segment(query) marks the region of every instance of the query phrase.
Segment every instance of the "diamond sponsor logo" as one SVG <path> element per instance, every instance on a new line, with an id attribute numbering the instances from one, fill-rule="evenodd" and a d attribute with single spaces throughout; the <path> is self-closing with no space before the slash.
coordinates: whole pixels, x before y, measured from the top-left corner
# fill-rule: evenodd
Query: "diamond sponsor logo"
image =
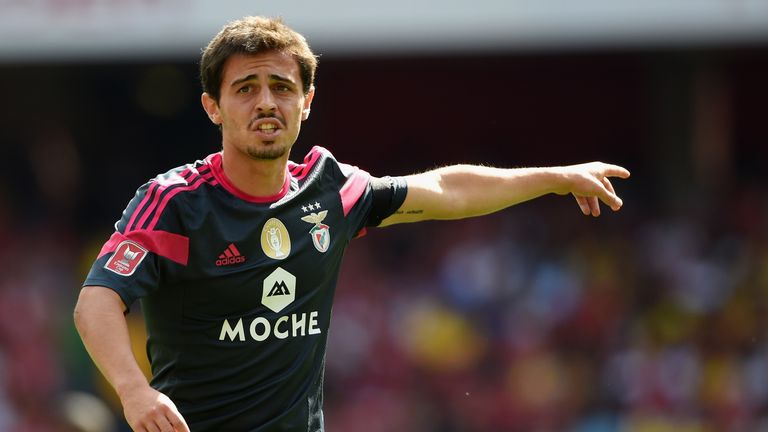
<path id="1" fill-rule="evenodd" d="M 279 312 L 292 303 L 295 299 L 296 277 L 279 266 L 263 281 L 262 304 L 274 312 Z"/>

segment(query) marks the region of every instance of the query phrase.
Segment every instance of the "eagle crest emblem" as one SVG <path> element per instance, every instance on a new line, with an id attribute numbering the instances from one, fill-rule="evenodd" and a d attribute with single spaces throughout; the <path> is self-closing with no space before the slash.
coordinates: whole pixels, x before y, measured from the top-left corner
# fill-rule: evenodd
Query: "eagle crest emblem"
<path id="1" fill-rule="evenodd" d="M 308 215 L 301 217 L 302 220 L 313 225 L 313 226 L 309 231 L 314 246 L 319 252 L 323 253 L 327 251 L 330 245 L 331 240 L 330 235 L 330 227 L 322 222 L 325 218 L 327 216 L 328 210 L 324 210 L 317 213 L 311 213 Z"/>

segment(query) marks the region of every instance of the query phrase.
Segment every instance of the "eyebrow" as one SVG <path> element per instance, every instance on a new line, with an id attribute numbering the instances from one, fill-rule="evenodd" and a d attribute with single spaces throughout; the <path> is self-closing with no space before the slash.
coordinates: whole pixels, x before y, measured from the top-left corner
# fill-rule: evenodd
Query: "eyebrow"
<path id="1" fill-rule="evenodd" d="M 287 83 L 295 86 L 296 84 L 292 79 L 275 74 L 271 74 L 268 78 L 272 81 Z M 251 74 L 241 78 L 240 78 L 232 82 L 231 87 L 234 87 L 251 80 L 258 80 L 258 76 L 255 74 Z"/>

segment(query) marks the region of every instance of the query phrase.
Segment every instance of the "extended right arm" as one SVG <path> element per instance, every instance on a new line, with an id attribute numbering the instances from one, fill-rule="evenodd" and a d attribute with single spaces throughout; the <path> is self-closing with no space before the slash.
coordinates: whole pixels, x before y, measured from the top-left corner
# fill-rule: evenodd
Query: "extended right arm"
<path id="1" fill-rule="evenodd" d="M 124 315 L 125 305 L 117 293 L 108 288 L 100 286 L 86 286 L 81 291 L 74 313 L 74 319 L 76 327 L 88 352 L 98 367 L 116 391 L 122 403 L 126 420 L 135 431 L 189 431 L 184 419 L 168 397 L 150 387 L 132 353 L 128 329 Z"/>
<path id="2" fill-rule="evenodd" d="M 435 219 L 459 219 L 489 214 L 519 203 L 550 193 L 563 194 L 573 194 L 584 215 L 600 216 L 600 200 L 616 211 L 624 204 L 616 194 L 610 181 L 609 177 L 628 178 L 630 174 L 624 167 L 598 162 L 556 167 L 536 168 L 518 168 L 506 169 L 472 165 L 454 165 L 404 177 L 407 183 L 407 196 L 398 211 L 383 220 L 379 226 Z"/>

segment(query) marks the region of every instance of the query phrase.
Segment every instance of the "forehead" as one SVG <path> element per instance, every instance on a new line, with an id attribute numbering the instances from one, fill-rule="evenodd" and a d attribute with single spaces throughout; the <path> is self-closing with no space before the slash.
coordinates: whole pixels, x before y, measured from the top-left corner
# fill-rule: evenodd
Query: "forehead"
<path id="1" fill-rule="evenodd" d="M 251 75 L 276 75 L 294 80 L 297 84 L 301 82 L 298 63 L 292 55 L 277 51 L 270 51 L 256 54 L 235 54 L 228 58 L 224 65 L 222 77 L 222 85 L 228 85 L 238 79 Z"/>

